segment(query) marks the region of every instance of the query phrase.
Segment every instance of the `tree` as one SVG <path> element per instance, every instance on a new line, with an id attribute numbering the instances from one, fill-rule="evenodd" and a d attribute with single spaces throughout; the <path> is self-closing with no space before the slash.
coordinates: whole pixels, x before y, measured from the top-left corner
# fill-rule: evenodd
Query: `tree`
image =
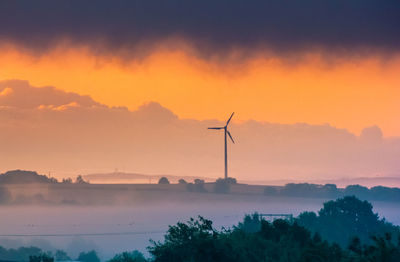
<path id="1" fill-rule="evenodd" d="M 78 175 L 75 182 L 77 184 L 87 184 L 90 182 L 85 181 L 81 175 Z"/>
<path id="2" fill-rule="evenodd" d="M 213 252 L 212 248 L 213 244 L 212 243 L 214 239 L 218 234 L 216 230 L 212 226 L 212 221 L 211 221 L 199 216 L 198 220 L 191 219 L 186 223 L 179 222 L 174 226 L 170 226 L 166 235 L 164 243 L 151 241 L 153 246 L 148 248 L 149 252 L 155 257 L 154 261 L 217 261 L 211 256 L 210 252 Z M 209 251 L 206 251 L 208 247 Z"/>
<path id="3" fill-rule="evenodd" d="M 198 220 L 191 219 L 186 223 L 180 222 L 173 226 L 170 226 L 163 242 L 156 242 L 152 241 L 152 245 L 148 249 L 155 262 L 174 261 L 180 262 L 189 261 L 234 261 L 305 261 L 317 261 L 340 262 L 343 256 L 342 250 L 338 245 L 332 244 L 322 240 L 317 234 L 313 235 L 306 229 L 295 223 L 291 224 L 284 220 L 277 219 L 272 224 L 262 219 L 255 215 L 245 217 L 244 222 L 230 230 L 224 229 L 219 231 L 214 228 L 211 221 L 199 216 Z"/>
<path id="4" fill-rule="evenodd" d="M 17 249 L 6 249 L 0 246 L 0 258 L 1 260 L 20 261 L 28 261 L 31 255 L 32 256 L 39 256 L 43 253 L 41 249 L 36 247 L 21 247 Z"/>
<path id="5" fill-rule="evenodd" d="M 310 229 L 313 231 L 318 231 L 316 230 L 312 230 L 312 229 L 319 228 L 318 222 L 318 217 L 316 213 L 314 212 L 302 212 L 297 218 L 297 219 L 299 223 L 300 224 L 306 228 Z"/>
<path id="6" fill-rule="evenodd" d="M 143 254 L 136 250 L 132 252 L 124 252 L 120 254 L 115 255 L 112 259 L 107 262 L 144 262 L 148 261 L 144 258 Z"/>
<path id="7" fill-rule="evenodd" d="M 238 229 L 242 230 L 247 233 L 252 233 L 259 232 L 261 229 L 261 220 L 262 220 L 258 213 L 255 213 L 251 215 L 245 215 L 243 222 L 240 222 L 237 227 Z"/>
<path id="8" fill-rule="evenodd" d="M 230 177 L 225 178 L 226 181 L 231 184 L 237 184 L 237 182 L 236 178 Z"/>
<path id="9" fill-rule="evenodd" d="M 66 261 L 71 260 L 71 259 L 65 251 L 61 250 L 56 250 L 55 256 L 55 260 L 58 261 Z"/>
<path id="10" fill-rule="evenodd" d="M 195 179 L 194 181 L 194 185 L 193 183 L 188 183 L 186 186 L 187 190 L 190 192 L 207 192 L 207 191 L 204 186 L 205 183 L 204 180 L 199 179 Z"/>
<path id="11" fill-rule="evenodd" d="M 348 196 L 355 196 L 362 199 L 368 199 L 370 195 L 369 189 L 366 187 L 358 185 L 350 185 L 346 187 L 344 191 L 344 194 Z"/>
<path id="12" fill-rule="evenodd" d="M 37 255 L 33 255 L 29 256 L 29 262 L 54 262 L 54 258 L 50 255 L 52 254 L 41 253 L 43 254 Z"/>
<path id="13" fill-rule="evenodd" d="M 180 184 L 186 185 L 188 183 L 183 179 L 179 179 L 178 182 Z"/>
<path id="14" fill-rule="evenodd" d="M 85 262 L 100 262 L 100 260 L 96 252 L 97 251 L 91 250 L 93 251 L 85 252 L 81 252 L 78 257 L 77 260 Z"/>
<path id="15" fill-rule="evenodd" d="M 63 184 L 72 184 L 72 179 L 70 178 L 63 178 L 62 181 Z"/>
<path id="16" fill-rule="evenodd" d="M 195 179 L 194 182 L 194 184 L 203 184 L 206 182 L 204 180 L 200 179 Z"/>
<path id="17" fill-rule="evenodd" d="M 318 212 L 318 216 L 312 212 L 303 212 L 297 219 L 298 223 L 314 232 L 318 232 L 326 239 L 332 242 L 336 242 L 343 247 L 347 246 L 350 240 L 354 237 L 358 237 L 363 244 L 371 243 L 370 237 L 372 234 L 381 235 L 389 232 L 398 236 L 400 235 L 400 229 L 380 219 L 377 214 L 373 213 L 372 205 L 366 201 L 362 201 L 353 196 L 348 196 L 334 201 L 325 202 L 323 208 Z"/>
<path id="18" fill-rule="evenodd" d="M 158 182 L 158 184 L 170 184 L 169 180 L 167 180 L 169 179 L 165 177 L 161 177 Z"/>

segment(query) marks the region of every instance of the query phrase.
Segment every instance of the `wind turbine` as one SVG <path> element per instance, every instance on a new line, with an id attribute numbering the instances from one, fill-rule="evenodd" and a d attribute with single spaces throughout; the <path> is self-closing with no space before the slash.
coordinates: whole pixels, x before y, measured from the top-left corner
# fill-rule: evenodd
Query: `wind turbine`
<path id="1" fill-rule="evenodd" d="M 232 142 L 235 143 L 228 129 L 228 126 L 234 114 L 234 112 L 233 112 L 227 121 L 225 126 L 221 127 L 210 127 L 207 129 L 212 129 L 217 130 L 224 129 L 224 137 L 225 145 L 224 143 L 225 155 L 225 179 L 227 179 L 228 175 L 227 158 L 227 135 L 228 135 Z"/>

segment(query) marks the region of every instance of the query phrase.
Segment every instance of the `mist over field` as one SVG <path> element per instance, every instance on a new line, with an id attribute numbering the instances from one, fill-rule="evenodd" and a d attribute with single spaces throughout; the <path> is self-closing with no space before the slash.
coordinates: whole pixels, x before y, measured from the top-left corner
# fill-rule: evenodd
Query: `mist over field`
<path id="1" fill-rule="evenodd" d="M 82 252 L 96 250 L 102 261 L 110 260 L 115 254 L 127 251 L 137 250 L 149 256 L 147 248 L 151 245 L 150 240 L 162 241 L 170 225 L 201 216 L 212 220 L 216 229 L 231 228 L 239 223 L 246 214 L 284 214 L 296 217 L 305 211 L 319 212 L 325 202 L 345 195 L 356 195 L 361 198 L 370 200 L 378 216 L 396 225 L 400 225 L 400 189 L 379 186 L 370 188 L 355 185 L 339 188 L 332 184 L 323 185 L 311 184 L 288 184 L 284 186 L 269 186 L 238 184 L 233 182 L 226 187 L 220 182 L 207 182 L 197 178 L 194 183 L 181 180 L 170 184 L 90 184 L 80 177 L 73 181 L 65 180 L 58 182 L 53 178 L 30 171 L 15 170 L 0 175 L 0 247 L 13 248 L 35 246 L 47 251 L 65 250 L 71 257 L 77 257 Z"/>
<path id="2" fill-rule="evenodd" d="M 0 211 L 0 245 L 7 248 L 34 245 L 46 250 L 62 249 L 75 258 L 80 252 L 95 249 L 99 254 L 102 260 L 108 259 L 117 253 L 137 249 L 147 254 L 146 247 L 150 245 L 149 239 L 162 240 L 168 226 L 175 224 L 179 221 L 185 222 L 191 217 L 203 216 L 212 220 L 217 228 L 226 227 L 231 227 L 243 219 L 244 215 L 256 212 L 263 213 L 288 213 L 296 216 L 305 211 L 318 211 L 326 199 L 268 197 L 262 196 L 212 195 L 197 194 L 197 196 L 189 199 L 179 198 L 156 202 L 143 200 L 139 203 L 128 205 L 51 206 L 33 205 L 1 206 Z M 400 226 L 400 204 L 396 202 L 386 202 L 374 201 L 374 211 L 395 224 Z M 24 236 L 4 236 L 6 235 L 26 235 Z"/>

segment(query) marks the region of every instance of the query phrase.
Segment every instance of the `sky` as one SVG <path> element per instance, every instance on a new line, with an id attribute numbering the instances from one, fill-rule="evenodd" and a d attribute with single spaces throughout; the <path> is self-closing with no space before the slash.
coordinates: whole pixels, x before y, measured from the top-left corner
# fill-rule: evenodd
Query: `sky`
<path id="1" fill-rule="evenodd" d="M 218 176 L 222 165 L 221 135 L 205 133 L 207 125 L 223 121 L 235 110 L 232 131 L 236 129 L 238 144 L 232 147 L 231 169 L 236 176 L 250 179 L 339 177 L 352 176 L 398 175 L 400 167 L 395 160 L 399 152 L 400 122 L 398 118 L 400 99 L 400 15 L 400 4 L 397 0 L 381 1 L 372 0 L 336 1 L 303 0 L 231 1 L 102 1 L 82 1 L 1 1 L 0 7 L 0 137 L 6 145 L 0 152 L 4 156 L 1 169 L 18 168 L 49 170 L 64 174 L 69 173 L 110 170 L 118 168 L 133 172 L 207 175 Z M 153 131 L 153 125 L 166 132 Z M 152 165 L 152 159 L 156 159 L 160 165 Z"/>

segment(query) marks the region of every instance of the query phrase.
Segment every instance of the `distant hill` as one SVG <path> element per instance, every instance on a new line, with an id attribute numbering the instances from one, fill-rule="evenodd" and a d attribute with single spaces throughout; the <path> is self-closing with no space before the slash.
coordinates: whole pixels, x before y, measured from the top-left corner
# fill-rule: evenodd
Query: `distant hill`
<path id="1" fill-rule="evenodd" d="M 185 176 L 180 176 L 160 174 L 154 175 L 142 174 L 134 173 L 115 172 L 111 173 L 104 173 L 92 174 L 84 175 L 83 178 L 91 183 L 101 183 L 99 184 L 106 183 L 114 184 L 145 183 L 145 184 L 152 183 L 157 183 L 161 177 L 167 177 L 169 181 L 173 183 L 177 183 L 179 179 L 184 179 L 188 182 L 192 182 L 196 179 L 201 179 L 206 181 L 204 182 L 215 182 L 216 178 L 205 177 Z"/>
<path id="2" fill-rule="evenodd" d="M 22 184 L 43 183 L 56 183 L 57 181 L 44 175 L 40 175 L 36 172 L 32 171 L 18 170 L 12 170 L 0 175 L 0 184 Z"/>

